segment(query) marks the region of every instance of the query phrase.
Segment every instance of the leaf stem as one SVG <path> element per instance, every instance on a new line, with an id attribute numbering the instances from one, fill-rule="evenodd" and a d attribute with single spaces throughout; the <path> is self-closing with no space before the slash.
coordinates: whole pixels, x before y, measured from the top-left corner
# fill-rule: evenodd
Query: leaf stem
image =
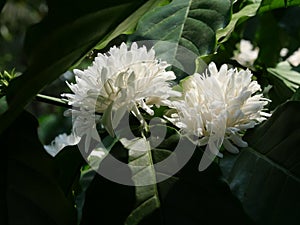
<path id="1" fill-rule="evenodd" d="M 60 106 L 68 108 L 72 108 L 72 105 L 68 105 L 68 102 L 65 100 L 58 98 L 54 97 L 41 94 L 37 94 L 35 98 L 38 101 L 54 105 L 59 106 Z"/>
<path id="2" fill-rule="evenodd" d="M 37 94 L 35 98 L 37 101 L 42 102 L 49 104 L 51 104 L 57 106 L 64 107 L 70 109 L 76 110 L 80 110 L 79 108 L 73 107 L 74 106 L 68 104 L 67 100 L 65 100 L 58 98 L 46 95 L 41 94 Z M 103 115 L 103 114 L 98 112 L 94 112 L 96 116 L 97 115 Z"/>

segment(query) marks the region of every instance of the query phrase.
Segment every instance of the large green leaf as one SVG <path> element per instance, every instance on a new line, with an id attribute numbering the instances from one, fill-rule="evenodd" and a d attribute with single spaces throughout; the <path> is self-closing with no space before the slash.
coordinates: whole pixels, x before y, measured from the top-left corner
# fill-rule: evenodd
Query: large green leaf
<path id="1" fill-rule="evenodd" d="M 5 181 L 3 185 L 5 188 L 4 192 L 1 191 L 1 205 L 6 202 L 6 208 L 2 213 L 7 213 L 7 223 L 2 224 L 17 224 L 32 225 L 30 224 L 73 225 L 76 223 L 76 212 L 74 204 L 72 183 L 76 180 L 72 168 L 76 161 L 68 164 L 67 170 L 57 163 L 51 156 L 47 154 L 39 140 L 37 134 L 37 122 L 33 116 L 24 111 L 21 115 L 0 137 L 2 149 L 5 153 L 0 164 L 6 165 L 6 169 L 1 171 L 1 181 Z"/>
<path id="2" fill-rule="evenodd" d="M 154 218 L 159 220 L 163 218 L 156 217 L 155 212 L 161 210 L 161 203 L 165 198 L 170 188 L 178 181 L 178 177 L 172 175 L 172 168 L 179 168 L 177 159 L 178 155 L 172 155 L 172 151 L 169 148 L 179 141 L 180 136 L 175 130 L 169 127 L 167 129 L 168 133 L 166 140 L 161 139 L 162 134 L 162 130 L 166 128 L 156 124 L 157 125 L 152 124 L 150 127 L 151 136 L 146 139 L 145 137 L 141 138 L 128 139 L 124 138 L 120 140 L 126 149 L 128 149 L 129 161 L 129 166 L 132 172 L 132 180 L 135 186 L 135 206 L 133 210 L 127 218 L 125 224 L 130 225 L 135 225 L 139 224 L 148 217 L 154 214 Z M 194 147 L 191 143 L 185 142 L 185 152 L 180 154 L 191 155 L 193 153 Z M 158 164 L 167 158 L 171 159 L 167 163 L 165 162 L 163 166 Z M 159 179 L 168 180 L 162 183 Z M 159 148 L 155 148 L 159 144 L 160 142 Z M 175 132 L 174 134 L 170 135 L 171 132 Z M 189 146 L 193 148 L 189 150 Z"/>
<path id="3" fill-rule="evenodd" d="M 27 42 L 26 48 L 28 53 L 27 57 L 29 65 L 26 71 L 18 78 L 13 80 L 9 87 L 8 93 L 9 109 L 0 118 L 1 127 L 0 128 L 0 133 L 7 127 L 22 110 L 25 105 L 45 86 L 67 70 L 90 51 L 98 42 L 111 32 L 128 16 L 141 5 L 141 2 L 136 0 L 125 0 L 120 2 L 108 1 L 101 2 L 90 0 L 88 3 L 84 2 L 89 8 L 82 7 L 79 1 L 73 2 L 67 1 L 67 3 L 71 3 L 66 12 L 59 7 L 60 3 L 63 6 L 66 1 L 50 1 L 54 6 L 53 10 L 49 4 L 49 16 L 39 25 L 31 30 L 27 35 Z"/>
<path id="4" fill-rule="evenodd" d="M 128 225 L 136 225 L 145 217 L 152 213 L 156 209 L 160 207 L 160 202 L 156 179 L 156 175 L 155 170 L 153 165 L 154 163 L 152 156 L 150 143 L 144 138 L 137 138 L 132 140 L 121 139 L 122 144 L 129 150 L 129 164 L 131 168 L 132 172 L 132 180 L 135 184 L 136 200 L 136 207 L 131 213 L 128 217 L 125 224 Z"/>
<path id="5" fill-rule="evenodd" d="M 188 57 L 188 52 L 181 49 L 183 47 L 192 52 L 195 56 L 204 55 L 215 51 L 216 41 L 216 31 L 226 26 L 230 20 L 231 12 L 231 1 L 227 0 L 173 0 L 170 4 L 152 9 L 142 17 L 138 24 L 136 31 L 133 36 L 130 37 L 131 41 L 142 40 L 149 40 L 160 41 L 154 45 L 158 57 L 168 62 L 173 65 L 183 64 L 185 58 Z M 189 59 L 186 61 L 193 61 L 193 59 Z"/>
<path id="6" fill-rule="evenodd" d="M 271 225 L 287 224 L 292 225 L 298 224 L 300 219 L 299 211 L 300 205 L 300 196 L 299 192 L 300 186 L 300 153 L 299 149 L 300 143 L 300 117 L 298 116 L 300 111 L 300 103 L 291 101 L 282 105 L 275 111 L 270 119 L 261 125 L 246 134 L 245 139 L 248 143 L 250 147 L 242 150 L 231 171 L 228 179 L 230 183 L 231 188 L 238 198 L 241 200 L 246 211 L 258 224 Z"/>

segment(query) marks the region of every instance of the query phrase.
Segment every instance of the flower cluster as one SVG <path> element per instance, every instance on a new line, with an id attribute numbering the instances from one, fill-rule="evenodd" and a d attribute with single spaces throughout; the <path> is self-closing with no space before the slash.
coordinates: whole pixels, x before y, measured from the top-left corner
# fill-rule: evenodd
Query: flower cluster
<path id="1" fill-rule="evenodd" d="M 97 136 L 95 128 L 95 119 L 99 121 L 99 114 L 103 113 L 102 122 L 110 135 L 114 135 L 114 129 L 127 111 L 132 112 L 140 121 L 144 125 L 145 121 L 140 111 L 140 108 L 152 116 L 153 114 L 152 106 L 170 105 L 169 98 L 181 96 L 179 92 L 172 90 L 170 81 L 176 78 L 174 72 L 165 70 L 169 65 L 167 62 L 156 59 L 154 50 L 150 49 L 148 52 L 145 46 L 139 48 L 137 43 L 132 43 L 130 50 L 124 42 L 118 49 L 115 45 L 107 54 L 98 54 L 92 65 L 83 71 L 75 69 L 74 71 L 76 82 L 75 84 L 68 84 L 73 94 L 63 94 L 68 100 L 68 104 L 73 106 L 71 113 L 73 117 L 73 133 L 81 137 L 86 135 L 85 142 L 85 148 L 88 149 L 89 142 L 93 139 L 97 140 Z M 53 142 L 50 147 L 55 149 L 61 144 L 58 142 Z"/>
<path id="2" fill-rule="evenodd" d="M 93 139 L 97 139 L 95 120 L 99 120 L 111 135 L 126 112 L 130 112 L 138 118 L 142 125 L 146 124 L 140 109 L 153 116 L 153 106 L 167 106 L 171 109 L 165 117 L 176 126 L 186 135 L 198 145 L 207 145 L 210 152 L 214 155 L 220 155 L 219 150 L 222 144 L 229 152 L 238 153 L 238 147 L 244 147 L 248 144 L 242 140 L 242 136 L 245 131 L 266 119 L 270 115 L 262 111 L 269 101 L 257 93 L 260 89 L 260 85 L 255 81 L 251 81 L 252 75 L 249 70 L 228 69 L 228 65 L 222 65 L 219 71 L 214 63 L 209 64 L 208 69 L 205 73 L 201 74 L 196 73 L 184 79 L 181 83 L 182 92 L 173 90 L 170 82 L 176 78 L 172 71 L 167 71 L 167 62 L 157 60 L 153 49 L 147 50 L 145 46 L 139 48 L 134 42 L 129 49 L 124 42 L 120 47 L 112 47 L 108 53 L 98 55 L 91 66 L 84 70 L 74 70 L 76 82 L 75 84 L 68 84 L 73 93 L 63 95 L 73 107 L 71 111 L 73 118 L 73 132 L 78 136 L 86 135 L 86 145 Z M 60 143 L 52 143 L 52 147 L 56 148 Z M 97 114 L 103 114 L 102 118 Z"/>
<path id="3" fill-rule="evenodd" d="M 223 145 L 230 153 L 238 153 L 238 149 L 235 145 L 242 147 L 246 147 L 247 143 L 242 140 L 242 136 L 245 130 L 253 127 L 267 118 L 270 114 L 263 112 L 264 106 L 268 103 L 267 99 L 263 98 L 262 94 L 254 94 L 260 90 L 260 85 L 255 81 L 251 81 L 252 73 L 248 70 L 228 69 L 227 65 L 222 65 L 219 71 L 214 63 L 210 63 L 207 71 L 203 74 L 196 73 L 182 81 L 183 96 L 180 100 L 174 101 L 170 107 L 175 109 L 170 115 L 168 119 L 181 129 L 182 132 L 190 136 L 197 137 L 196 141 L 198 145 L 203 145 L 210 144 L 210 149 L 214 155 L 219 154 L 218 149 Z"/>

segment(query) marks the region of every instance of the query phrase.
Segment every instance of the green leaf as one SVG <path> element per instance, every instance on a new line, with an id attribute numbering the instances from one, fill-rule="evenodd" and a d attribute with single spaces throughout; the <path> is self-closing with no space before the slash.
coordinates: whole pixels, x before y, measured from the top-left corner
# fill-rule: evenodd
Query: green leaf
<path id="1" fill-rule="evenodd" d="M 221 43 L 222 43 L 228 40 L 231 34 L 234 30 L 239 21 L 243 19 L 244 20 L 251 17 L 255 16 L 258 9 L 260 5 L 261 1 L 252 1 L 247 5 L 245 6 L 237 12 L 233 14 L 229 24 L 223 29 L 218 30 L 216 36 L 217 40 Z"/>
<path id="2" fill-rule="evenodd" d="M 144 138 L 137 138 L 132 140 L 122 139 L 120 140 L 126 149 L 127 148 L 129 151 L 129 164 L 132 171 L 132 179 L 135 185 L 136 199 L 136 207 L 131 213 L 128 217 L 125 223 L 127 225 L 137 225 L 145 217 L 154 212 L 155 209 L 159 208 L 160 204 L 156 183 L 156 174 L 153 166 L 153 162 L 150 143 Z M 153 184 L 146 185 L 148 182 Z"/>
<path id="3" fill-rule="evenodd" d="M 41 224 L 72 225 L 76 223 L 76 211 L 74 205 L 74 199 L 67 198 L 72 195 L 72 191 L 68 188 L 62 188 L 61 184 L 57 177 L 62 175 L 66 171 L 60 171 L 61 167 L 56 164 L 54 158 L 47 154 L 39 140 L 37 134 L 37 120 L 30 114 L 24 111 L 19 118 L 0 136 L 1 143 L 6 153 L 7 157 L 3 159 L 3 163 L 6 164 L 6 168 L 3 172 L 6 176 L 5 183 L 6 191 L 6 195 L 4 199 L 0 195 L 1 199 L 0 202 L 7 202 L 8 224 L 22 224 L 26 225 L 37 224 Z M 68 193 L 64 192 L 68 189 Z"/>
<path id="4" fill-rule="evenodd" d="M 8 100 L 10 107 L 0 118 L 0 133 L 9 125 L 29 102 L 43 87 L 51 82 L 67 70 L 90 51 L 95 45 L 116 27 L 141 4 L 140 1 L 134 0 L 120 3 L 101 4 L 94 2 L 95 8 L 86 12 L 81 8 L 74 8 L 78 11 L 71 12 L 71 9 L 67 12 L 79 16 L 77 18 L 70 14 L 70 19 L 62 12 L 50 8 L 49 11 L 55 14 L 48 17 L 38 27 L 34 27 L 27 35 L 27 49 L 31 49 L 28 56 L 29 65 L 26 71 L 18 78 L 12 81 L 8 89 Z M 62 23 L 59 23 L 60 16 L 62 19 Z"/>
<path id="5" fill-rule="evenodd" d="M 248 143 L 250 147 L 242 150 L 232 169 L 228 179 L 232 190 L 241 201 L 247 213 L 259 224 L 269 225 L 286 224 L 295 225 L 299 223 L 300 215 L 299 217 L 300 197 L 299 193 L 300 185 L 300 154 L 299 150 L 300 142 L 300 117 L 298 116 L 300 111 L 300 103 L 291 101 L 280 106 L 266 122 L 248 132 L 244 138 Z"/>
<path id="6" fill-rule="evenodd" d="M 294 92 L 299 87 L 300 83 L 300 73 L 292 69 L 292 66 L 286 61 L 278 63 L 276 67 L 277 68 L 267 68 L 267 71 L 274 76 L 275 76 L 281 80 L 282 80 L 285 85 Z"/>
<path id="7" fill-rule="evenodd" d="M 284 8 L 292 6 L 299 6 L 300 4 L 300 0 L 263 0 L 258 12 L 261 13 L 272 10 L 280 8 Z"/>
<path id="8" fill-rule="evenodd" d="M 293 69 L 290 64 L 286 61 L 284 61 L 277 64 L 278 65 L 274 68 L 267 68 L 267 75 L 266 75 L 269 80 L 271 85 L 272 85 L 271 89 L 268 92 L 268 96 L 272 101 L 270 104 L 270 108 L 272 109 L 286 101 L 292 97 L 296 89 L 299 87 L 300 83 L 300 73 Z"/>
<path id="9" fill-rule="evenodd" d="M 231 12 L 231 1 L 227 0 L 222 1 L 214 0 L 173 0 L 170 4 L 152 9 L 142 17 L 138 24 L 136 31 L 130 38 L 131 41 L 144 40 L 159 40 L 160 42 L 154 43 L 157 57 L 162 59 L 173 65 L 178 65 L 178 62 L 184 61 L 183 57 L 188 57 L 186 52 L 182 52 L 179 46 L 187 49 L 192 52 L 195 56 L 204 55 L 215 51 L 216 43 L 216 31 L 226 26 L 230 20 Z M 194 73 L 194 69 L 190 71 Z"/>

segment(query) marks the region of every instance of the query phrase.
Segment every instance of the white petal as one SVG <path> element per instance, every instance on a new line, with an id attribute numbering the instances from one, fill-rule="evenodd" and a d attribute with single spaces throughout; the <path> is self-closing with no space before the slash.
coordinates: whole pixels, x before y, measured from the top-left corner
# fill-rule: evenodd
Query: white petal
<path id="1" fill-rule="evenodd" d="M 69 136 L 65 133 L 58 135 L 51 143 L 50 145 L 44 145 L 45 150 L 52 156 L 55 157 L 64 147 L 69 146 L 75 145 L 79 143 L 80 139 L 81 138 L 77 136 L 73 133 L 72 132 Z"/>
<path id="2" fill-rule="evenodd" d="M 211 76 L 214 76 L 218 74 L 218 70 L 215 63 L 213 62 L 211 62 L 208 66 L 209 71 Z"/>
<path id="3" fill-rule="evenodd" d="M 230 140 L 236 145 L 240 147 L 248 147 L 248 143 L 242 140 L 242 139 L 239 135 L 235 134 L 234 134 L 230 136 Z"/>
<path id="4" fill-rule="evenodd" d="M 232 144 L 228 139 L 224 139 L 223 145 L 225 149 L 231 153 L 235 154 L 239 153 L 239 149 Z"/>

